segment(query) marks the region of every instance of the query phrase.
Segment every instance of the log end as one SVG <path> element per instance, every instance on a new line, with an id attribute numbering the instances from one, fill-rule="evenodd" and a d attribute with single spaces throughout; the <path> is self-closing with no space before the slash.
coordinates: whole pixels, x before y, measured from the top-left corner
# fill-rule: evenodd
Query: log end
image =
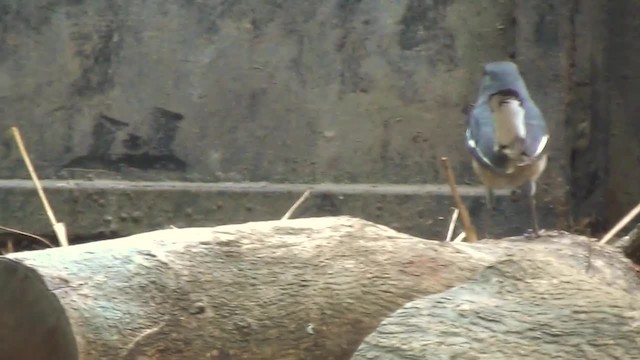
<path id="1" fill-rule="evenodd" d="M 63 308 L 58 299 L 48 288 L 41 276 L 33 269 L 19 262 L 0 256 L 0 283 L 2 287 L 0 293 L 0 352 L 2 358 L 18 360 L 41 360 L 49 359 L 72 360 L 78 359 L 77 346 L 70 323 Z"/>

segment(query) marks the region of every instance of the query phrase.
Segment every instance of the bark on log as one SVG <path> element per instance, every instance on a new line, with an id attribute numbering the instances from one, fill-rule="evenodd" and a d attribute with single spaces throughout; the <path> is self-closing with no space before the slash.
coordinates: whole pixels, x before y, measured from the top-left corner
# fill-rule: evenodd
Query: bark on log
<path id="1" fill-rule="evenodd" d="M 613 249 L 592 244 L 591 266 L 576 266 L 579 252 L 556 252 L 560 248 L 557 241 L 542 252 L 540 244 L 547 248 L 546 240 L 526 245 L 523 250 L 511 252 L 481 272 L 477 278 L 461 286 L 408 303 L 390 317 L 384 320 L 374 333 L 367 337 L 351 360 L 377 359 L 384 360 L 409 359 L 632 359 L 640 359 L 640 305 L 637 300 L 640 283 L 621 254 Z M 565 243 L 576 238 L 565 236 L 560 238 Z M 464 245 L 472 249 L 480 249 L 473 245 Z"/>
<path id="2" fill-rule="evenodd" d="M 423 295 L 441 292 L 469 279 L 489 262 L 486 258 L 475 258 L 449 245 L 415 238 L 372 223 L 349 217 L 336 217 L 253 223 L 215 227 L 156 231 L 124 238 L 62 248 L 14 254 L 0 260 L 0 284 L 14 278 L 15 286 L 2 291 L 0 324 L 3 334 L 0 355 L 12 359 L 228 359 L 348 359 L 366 335 L 372 332 L 381 320 L 406 303 Z M 16 279 L 15 271 L 28 275 Z M 75 337 L 70 336 L 69 321 Z"/>
<path id="3" fill-rule="evenodd" d="M 516 333 L 526 321 L 518 317 L 530 309 L 556 303 L 528 288 L 548 281 L 598 283 L 601 288 L 578 285 L 574 290 L 547 285 L 557 295 L 572 301 L 580 295 L 605 301 L 610 297 L 619 297 L 609 312 L 626 310 L 624 293 L 640 294 L 638 280 L 626 260 L 617 249 L 597 245 L 584 238 L 561 233 L 533 241 L 520 239 L 486 240 L 475 244 L 434 242 L 412 237 L 372 223 L 349 217 L 335 217 L 252 223 L 217 227 L 157 231 L 125 238 L 63 248 L 14 254 L 0 259 L 1 311 L 0 320 L 0 355 L 13 359 L 289 359 L 349 359 L 362 341 L 386 317 L 410 301 L 449 290 L 468 301 L 469 310 L 489 308 L 484 314 L 492 315 L 488 296 L 494 295 L 517 317 L 501 320 Z M 411 330 L 396 326 L 405 333 L 371 335 L 358 356 L 371 359 L 373 340 L 388 337 L 401 343 L 412 338 L 411 348 L 419 349 L 422 344 Z M 520 293 L 536 295 L 528 306 L 524 297 L 520 312 L 514 298 Z M 552 329 L 563 326 L 543 317 L 533 325 Z M 501 278 L 505 290 L 490 290 L 497 285 L 485 279 Z M 505 267 L 501 259 L 512 257 L 513 268 Z M 480 279 L 464 285 L 493 263 Z M 576 332 L 603 329 L 596 327 L 570 330 Z M 444 322 L 456 312 L 440 316 Z M 415 322 L 426 321 L 417 312 Z M 536 344 L 544 349 L 543 336 Z M 379 359 L 394 355 L 382 352 Z M 577 313 L 579 320 L 591 316 Z M 509 292 L 508 284 L 519 291 Z M 605 319 L 596 309 L 592 313 Z M 621 318 L 610 317 L 617 324 Z"/>
<path id="4" fill-rule="evenodd" d="M 625 255 L 637 265 L 640 265 L 640 224 L 636 224 L 632 231 L 627 235 L 618 240 L 614 245 L 622 249 Z"/>

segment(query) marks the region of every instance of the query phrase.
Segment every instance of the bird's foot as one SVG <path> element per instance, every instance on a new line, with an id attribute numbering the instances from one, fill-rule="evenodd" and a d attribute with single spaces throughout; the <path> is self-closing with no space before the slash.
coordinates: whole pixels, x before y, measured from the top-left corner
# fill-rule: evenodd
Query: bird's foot
<path id="1" fill-rule="evenodd" d="M 536 231 L 533 229 L 527 229 L 527 231 L 522 235 L 527 239 L 534 239 L 539 238 L 544 235 L 545 235 L 546 231 L 545 229 L 541 229 L 537 231 Z"/>
<path id="2" fill-rule="evenodd" d="M 548 238 L 559 237 L 561 237 L 569 235 L 570 233 L 566 231 L 560 230 L 555 230 L 551 229 L 553 230 L 541 230 L 541 235 L 542 235 Z"/>
<path id="3" fill-rule="evenodd" d="M 509 197 L 511 202 L 518 202 L 520 199 L 521 193 L 522 192 L 516 189 L 513 189 L 510 193 Z"/>

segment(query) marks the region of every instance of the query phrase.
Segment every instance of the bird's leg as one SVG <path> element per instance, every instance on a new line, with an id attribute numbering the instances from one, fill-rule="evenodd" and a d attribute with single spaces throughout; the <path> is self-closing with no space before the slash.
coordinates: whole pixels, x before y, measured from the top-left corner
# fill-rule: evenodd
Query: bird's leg
<path id="1" fill-rule="evenodd" d="M 486 195 L 486 205 L 489 210 L 493 210 L 494 208 L 494 194 L 492 189 L 491 188 L 487 188 Z"/>
<path id="2" fill-rule="evenodd" d="M 535 195 L 536 193 L 536 182 L 532 179 L 528 184 L 528 190 L 530 209 L 531 213 L 531 217 L 533 225 L 533 233 L 534 237 L 540 237 L 540 232 L 538 224 L 538 219 L 537 215 Z"/>
<path id="3" fill-rule="evenodd" d="M 492 218 L 494 207 L 494 194 L 492 188 L 486 188 L 485 204 L 486 206 L 484 223 L 485 225 L 485 237 L 490 239 L 490 232 L 492 229 Z"/>

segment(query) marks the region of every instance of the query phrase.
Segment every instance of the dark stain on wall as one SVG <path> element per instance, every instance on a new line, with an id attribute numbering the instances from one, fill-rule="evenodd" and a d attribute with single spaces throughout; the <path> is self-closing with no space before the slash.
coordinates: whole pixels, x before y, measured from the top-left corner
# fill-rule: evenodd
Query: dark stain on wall
<path id="1" fill-rule="evenodd" d="M 73 81 L 70 86 L 71 94 L 80 97 L 89 97 L 103 93 L 111 89 L 114 84 L 112 75 L 112 67 L 114 59 L 118 58 L 122 45 L 121 35 L 118 33 L 122 26 L 115 20 L 120 18 L 118 5 L 114 2 L 109 2 L 108 10 L 110 12 L 100 18 L 100 23 L 96 28 L 93 36 L 86 36 L 86 31 L 82 30 L 71 35 L 72 40 L 78 50 L 76 55 L 81 59 L 82 69 L 80 76 Z"/>
<path id="2" fill-rule="evenodd" d="M 296 78 L 301 86 L 304 87 L 308 84 L 305 76 L 304 65 L 305 41 L 305 36 L 301 34 L 296 34 L 296 54 L 290 61 L 290 67 Z"/>
<path id="3" fill-rule="evenodd" d="M 103 114 L 99 114 L 94 125 L 92 133 L 93 142 L 89 150 L 89 155 L 98 158 L 105 158 L 109 156 L 112 147 L 116 141 L 117 135 L 120 131 L 129 126 L 128 122 L 121 121 Z"/>
<path id="4" fill-rule="evenodd" d="M 360 70 L 362 61 L 367 55 L 364 43 L 364 37 L 358 32 L 360 24 L 356 20 L 358 6 L 359 6 L 362 0 L 341 0 L 336 3 L 335 15 L 339 24 L 340 34 L 336 43 L 336 50 L 340 55 L 340 96 L 350 93 L 362 92 L 367 93 L 369 86 L 365 77 Z"/>
<path id="5" fill-rule="evenodd" d="M 352 20 L 356 13 L 358 6 L 361 4 L 362 0 L 339 0 L 336 4 L 336 15 L 339 20 L 341 25 L 343 26 L 347 24 Z"/>
<path id="6" fill-rule="evenodd" d="M 551 2 L 546 2 L 539 5 L 544 8 L 539 11 L 538 18 L 535 27 L 535 39 L 537 43 L 543 47 L 552 49 L 558 47 L 560 39 L 559 28 L 557 19 L 553 19 L 552 17 L 555 12 L 554 9 L 555 5 Z"/>
<path id="7" fill-rule="evenodd" d="M 144 170 L 186 171 L 186 163 L 175 155 L 172 148 L 181 122 L 185 118 L 182 114 L 158 107 L 154 107 L 146 120 L 149 130 L 149 136 L 132 133 L 125 134 L 125 130 L 129 128 L 129 123 L 103 114 L 98 114 L 95 120 L 92 135 L 92 142 L 87 154 L 76 158 L 67 163 L 63 168 L 74 168 L 101 169 L 115 171 L 123 167 L 134 168 Z M 122 139 L 121 144 L 124 152 L 120 153 L 114 152 L 118 139 Z"/>
<path id="8" fill-rule="evenodd" d="M 402 27 L 399 33 L 398 43 L 401 49 L 408 51 L 422 51 L 428 53 L 431 65 L 447 65 L 452 68 L 456 67 L 458 63 L 455 47 L 455 40 L 453 34 L 443 26 L 447 8 L 451 1 L 444 0 L 410 0 L 408 3 L 400 22 Z"/>

